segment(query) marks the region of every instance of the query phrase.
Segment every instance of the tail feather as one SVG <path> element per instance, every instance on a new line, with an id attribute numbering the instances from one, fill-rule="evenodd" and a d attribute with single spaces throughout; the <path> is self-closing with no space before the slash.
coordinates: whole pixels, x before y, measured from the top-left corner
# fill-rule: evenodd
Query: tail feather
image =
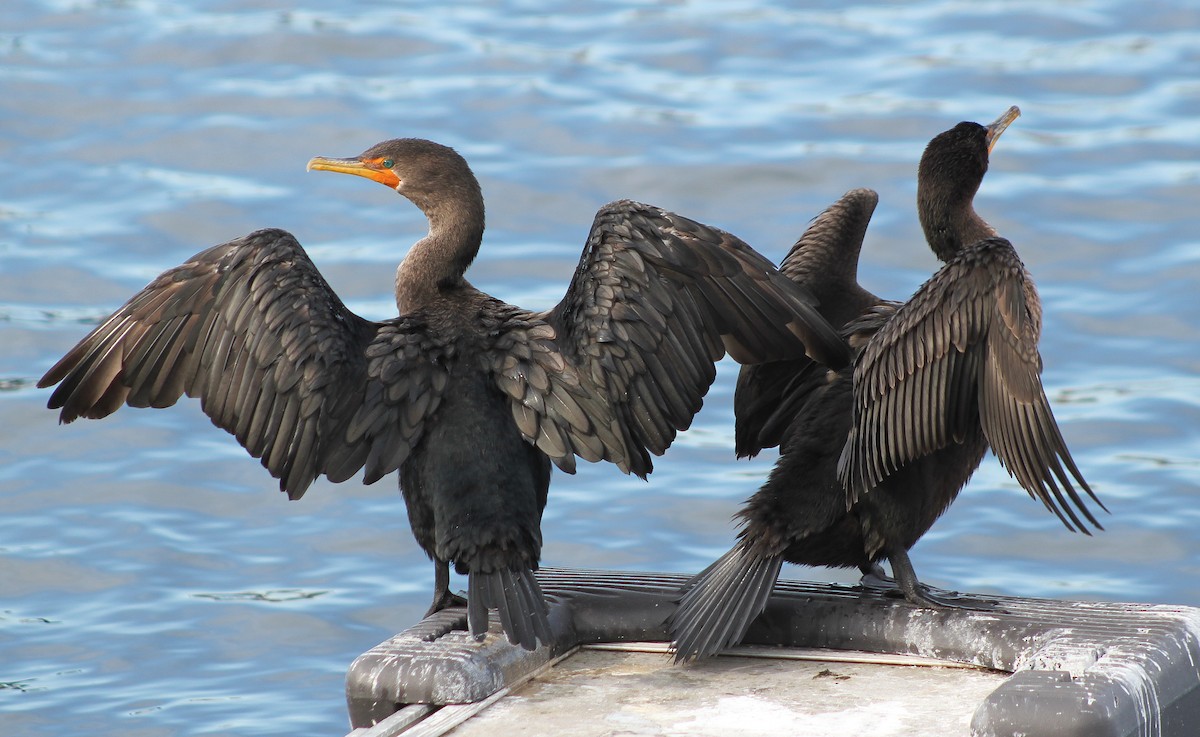
<path id="1" fill-rule="evenodd" d="M 505 570 L 501 570 L 493 577 L 486 579 L 488 594 L 485 602 L 489 609 L 496 608 L 498 613 L 502 628 L 511 641 L 522 641 L 527 635 L 523 627 L 523 618 L 518 617 L 514 623 L 513 608 L 521 608 L 520 604 L 514 605 L 513 599 L 517 597 L 519 593 L 513 586 L 509 572 Z"/>
<path id="2" fill-rule="evenodd" d="M 686 587 L 678 608 L 668 621 L 676 663 L 714 656 L 725 648 L 739 643 L 754 620 L 764 609 L 783 562 L 782 555 L 766 557 L 754 553 L 745 545 L 739 543 L 697 576 Z"/>
<path id="3" fill-rule="evenodd" d="M 544 644 L 550 643 L 552 638 L 548 620 L 548 608 L 539 585 L 531 570 L 502 570 L 487 573 L 471 572 L 468 579 L 468 625 L 472 635 L 481 639 L 488 629 L 488 610 L 497 609 L 501 624 L 509 642 L 529 650 L 535 650 L 539 640 Z"/>
<path id="4" fill-rule="evenodd" d="M 536 638 L 545 644 L 550 644 L 552 637 L 547 614 L 549 609 L 539 583 L 531 571 L 527 571 L 518 577 L 519 589 L 524 606 L 523 610 L 532 613 L 530 619 Z"/>
<path id="5" fill-rule="evenodd" d="M 468 597 L 467 601 L 468 617 L 468 628 L 472 636 L 481 640 L 485 635 L 488 629 L 488 607 L 487 602 L 491 600 L 490 593 L 484 593 L 484 587 L 489 584 L 481 577 L 477 580 L 478 574 L 470 573 L 468 580 Z"/>

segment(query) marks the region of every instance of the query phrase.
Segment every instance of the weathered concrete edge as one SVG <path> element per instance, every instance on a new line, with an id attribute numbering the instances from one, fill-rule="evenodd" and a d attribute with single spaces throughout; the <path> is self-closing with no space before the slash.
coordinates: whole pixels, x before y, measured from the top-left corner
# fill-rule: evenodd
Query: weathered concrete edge
<path id="1" fill-rule="evenodd" d="M 1125 641 L 1110 645 L 1065 634 L 1032 653 L 1028 663 L 991 694 L 977 709 L 972 719 L 972 734 L 981 737 L 1017 735 L 1068 737 L 1150 737 L 1193 734 L 1200 721 L 1200 610 L 1161 607 L 1151 610 L 1175 625 L 1135 642 Z"/>
<path id="2" fill-rule="evenodd" d="M 351 721 L 355 727 L 370 726 L 389 716 L 404 704 L 421 703 L 438 705 L 470 703 L 480 701 L 551 661 L 551 650 L 545 647 L 531 652 L 509 645 L 503 636 L 490 635 L 482 642 L 474 640 L 465 630 L 465 609 L 449 609 L 438 613 L 369 650 L 354 661 L 347 673 L 346 692 Z"/>

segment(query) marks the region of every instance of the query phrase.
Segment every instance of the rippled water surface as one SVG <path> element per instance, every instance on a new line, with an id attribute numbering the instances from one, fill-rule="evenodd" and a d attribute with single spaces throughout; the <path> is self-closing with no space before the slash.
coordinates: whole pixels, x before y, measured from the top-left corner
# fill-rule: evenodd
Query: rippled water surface
<path id="1" fill-rule="evenodd" d="M 1200 469 L 1200 12 L 1192 1 L 814 3 L 804 10 L 783 2 L 343 2 L 326 11 L 324 3 L 9 0 L 0 11 L 0 498 L 0 722 L 3 735 L 343 735 L 343 672 L 356 655 L 416 620 L 428 605 L 432 568 L 412 540 L 393 477 L 374 485 L 317 483 L 301 502 L 289 503 L 266 472 L 189 401 L 166 411 L 123 410 L 106 420 L 59 426 L 35 380 L 90 328 L 156 274 L 206 247 L 268 224 L 294 231 L 350 307 L 371 318 L 389 317 L 394 263 L 425 230 L 420 212 L 394 194 L 361 180 L 304 173 L 311 155 L 351 156 L 385 137 L 424 136 L 459 148 L 482 178 L 490 226 L 471 280 L 503 300 L 545 308 L 560 298 L 597 207 L 620 196 L 648 201 L 730 229 L 777 260 L 813 215 L 851 186 L 871 186 L 881 193 L 859 278 L 877 294 L 902 299 L 936 268 L 914 217 L 915 164 L 927 139 L 962 119 L 989 121 L 1012 103 L 1025 112 L 998 145 L 977 206 L 1020 250 L 1045 300 L 1044 378 L 1074 456 L 1113 512 L 1095 538 L 1069 534 L 989 458 L 954 507 L 913 551 L 916 568 L 931 584 L 993 593 L 1200 604 L 1200 509 L 1195 495 Z M 694 572 L 730 545 L 732 512 L 761 482 L 772 460 L 733 461 L 730 399 L 736 366 L 726 363 L 703 411 L 645 484 L 604 465 L 556 475 L 544 521 L 546 564 Z M 850 573 L 790 568 L 784 575 L 849 582 Z"/>

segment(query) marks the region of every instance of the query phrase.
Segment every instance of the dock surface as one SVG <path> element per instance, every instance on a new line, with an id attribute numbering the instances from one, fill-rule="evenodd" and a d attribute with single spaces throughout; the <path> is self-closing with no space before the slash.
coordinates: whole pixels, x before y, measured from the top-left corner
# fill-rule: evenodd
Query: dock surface
<path id="1" fill-rule="evenodd" d="M 991 610 L 922 610 L 877 590 L 780 580 L 768 607 L 747 633 L 747 646 L 705 662 L 678 667 L 667 654 L 665 621 L 687 576 L 545 569 L 538 575 L 550 601 L 555 643 L 530 652 L 509 645 L 497 627 L 481 642 L 465 633 L 462 610 L 442 611 L 358 657 L 347 676 L 347 697 L 354 737 L 419 737 L 505 734 L 516 729 L 582 737 L 590 735 L 827 734 L 1101 737 L 1108 736 L 1168 737 L 1197 734 L 1200 727 L 1200 608 L 992 597 Z"/>
<path id="2" fill-rule="evenodd" d="M 665 653 L 584 648 L 451 731 L 455 737 L 490 737 L 501 734 L 521 734 L 526 725 L 536 724 L 539 732 L 567 737 L 601 737 L 607 735 L 693 735 L 697 737 L 724 737 L 772 735 L 804 735 L 808 737 L 841 737 L 858 734 L 944 737 L 967 736 L 974 708 L 1006 679 L 1006 674 L 981 669 L 757 657 L 723 656 L 698 666 L 677 668 Z"/>

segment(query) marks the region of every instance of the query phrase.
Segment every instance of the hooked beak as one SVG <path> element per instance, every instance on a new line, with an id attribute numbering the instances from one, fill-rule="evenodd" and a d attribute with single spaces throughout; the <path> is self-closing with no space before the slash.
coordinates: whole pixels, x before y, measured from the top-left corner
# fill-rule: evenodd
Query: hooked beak
<path id="1" fill-rule="evenodd" d="M 392 170 L 382 165 L 383 159 L 335 158 L 316 156 L 309 160 L 306 170 L 321 170 L 360 176 L 376 181 L 392 189 L 400 185 L 400 180 Z"/>
<path id="2" fill-rule="evenodd" d="M 986 127 L 987 131 L 986 140 L 989 154 L 990 154 L 996 142 L 1005 130 L 1016 118 L 1020 116 L 1020 109 L 1016 106 L 1012 106 L 993 122 Z"/>

